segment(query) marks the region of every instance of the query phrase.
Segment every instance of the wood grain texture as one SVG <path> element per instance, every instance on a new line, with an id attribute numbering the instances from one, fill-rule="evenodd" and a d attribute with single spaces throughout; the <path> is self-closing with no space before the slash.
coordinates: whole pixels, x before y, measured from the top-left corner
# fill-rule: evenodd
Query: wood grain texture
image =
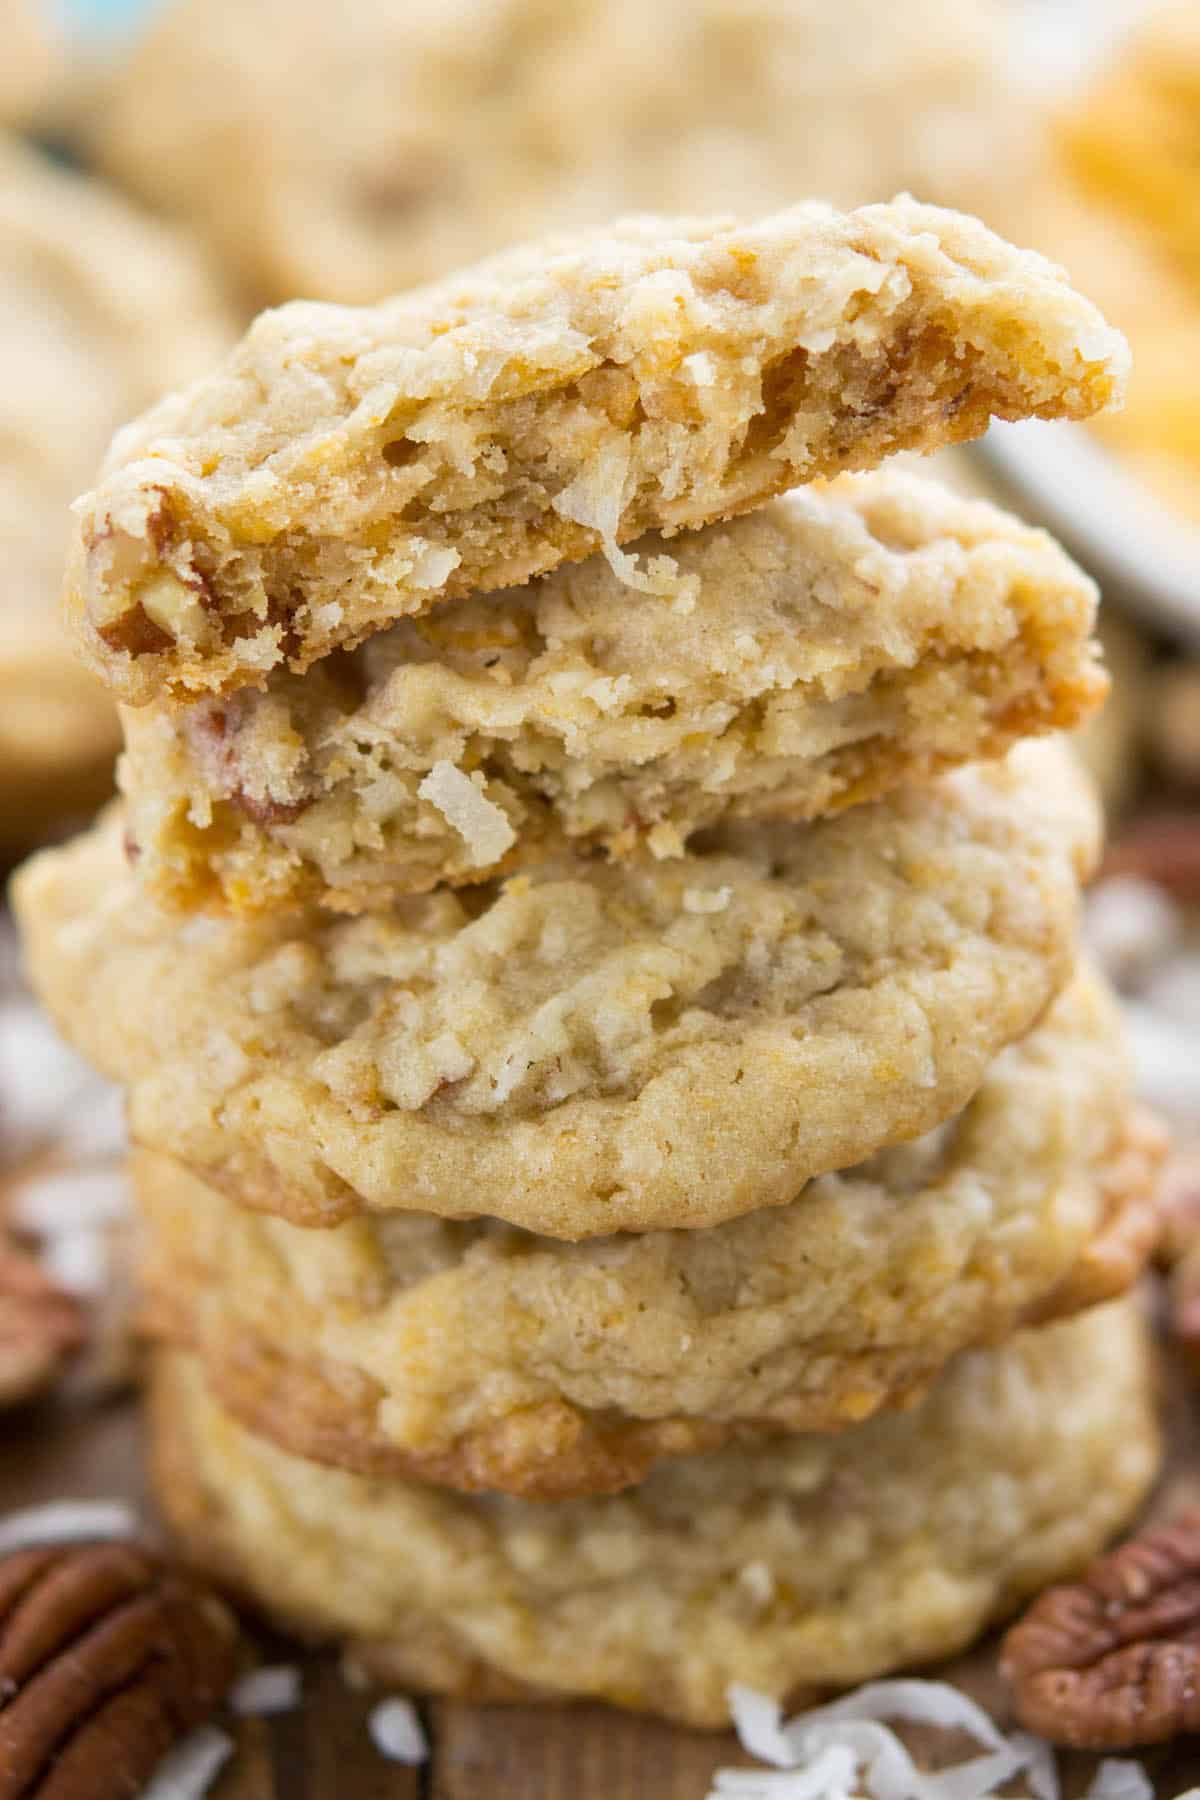
<path id="1" fill-rule="evenodd" d="M 237 1752 L 212 1791 L 212 1800 L 705 1800 L 714 1769 L 747 1763 L 731 1736 L 706 1736 L 592 1706 L 485 1708 L 438 1702 L 422 1709 L 433 1752 L 430 1764 L 413 1770 L 386 1761 L 371 1742 L 365 1721 L 377 1697 L 351 1689 L 333 1657 L 307 1654 L 265 1632 L 256 1633 L 265 1660 L 301 1663 L 306 1703 L 296 1712 L 267 1720 L 221 1721 L 236 1738 Z M 137 1408 L 128 1402 L 105 1407 L 53 1404 L 0 1421 L 0 1514 L 58 1498 L 122 1498 L 133 1502 L 155 1529 L 143 1481 Z M 1200 1495 L 1200 1455 L 1192 1396 L 1179 1391 L 1173 1409 L 1174 1462 L 1163 1491 L 1167 1503 Z M 1146 1757 L 1159 1800 L 1169 1800 L 1200 1783 L 1200 1750 L 1193 1739 Z M 944 1671 L 1005 1722 L 1006 1700 L 991 1647 L 985 1646 Z M 1095 1770 L 1095 1758 L 1061 1758 L 1067 1800 L 1083 1793 Z"/>
<path id="2" fill-rule="evenodd" d="M 432 1711 L 437 1753 L 432 1771 L 431 1800 L 481 1800 L 481 1796 L 500 1795 L 543 1800 L 620 1800 L 625 1796 L 645 1796 L 651 1800 L 704 1800 L 715 1768 L 746 1762 L 732 1736 L 715 1737 L 679 1730 L 654 1721 L 625 1717 L 601 1707 L 534 1708 L 469 1708 L 441 1702 Z"/>

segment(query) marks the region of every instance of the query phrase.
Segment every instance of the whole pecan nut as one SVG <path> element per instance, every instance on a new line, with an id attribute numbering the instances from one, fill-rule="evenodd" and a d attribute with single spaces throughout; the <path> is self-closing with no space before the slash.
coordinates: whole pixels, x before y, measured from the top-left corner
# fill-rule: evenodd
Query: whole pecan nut
<path id="1" fill-rule="evenodd" d="M 128 1543 L 84 1543 L 19 1550 L 0 1560 L 0 1800 L 132 1800 L 174 1741 L 205 1719 L 220 1702 L 237 1672 L 240 1635 L 225 1603 L 142 1548 Z"/>
<path id="2" fill-rule="evenodd" d="M 0 1238 L 0 1407 L 15 1405 L 45 1389 L 56 1376 L 66 1356 L 81 1344 L 85 1336 L 85 1314 L 78 1301 L 52 1284 L 32 1258 Z"/>
<path id="3" fill-rule="evenodd" d="M 1025 1727 L 1057 1744 L 1081 1749 L 1108 1750 L 1151 1744 L 1200 1729 L 1200 1509 L 1190 1509 L 1167 1524 L 1141 1534 L 1092 1564 L 1078 1584 L 1049 1588 L 1009 1632 L 1002 1645 L 1001 1668 L 1013 1688 L 1016 1713 Z"/>

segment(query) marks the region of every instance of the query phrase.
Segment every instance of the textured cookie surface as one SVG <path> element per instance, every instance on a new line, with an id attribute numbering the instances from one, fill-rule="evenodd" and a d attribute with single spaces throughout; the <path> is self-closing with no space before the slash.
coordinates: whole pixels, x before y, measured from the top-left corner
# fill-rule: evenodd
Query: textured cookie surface
<path id="1" fill-rule="evenodd" d="M 1031 1591 L 1075 1571 L 1131 1516 L 1157 1471 L 1158 1443 L 1145 1332 L 1134 1304 L 1122 1302 L 959 1360 L 919 1406 L 831 1437 L 795 1438 L 689 1458 L 662 1468 L 628 1494 L 548 1505 L 497 1496 L 461 1496 L 396 1480 L 370 1480 L 299 1460 L 236 1425 L 206 1393 L 199 1367 L 180 1355 L 160 1357 L 155 1429 L 157 1482 L 165 1510 L 190 1554 L 241 1584 L 288 1623 L 361 1642 L 381 1674 L 392 1682 L 474 1697 L 587 1695 L 709 1726 L 724 1722 L 730 1681 L 794 1698 L 956 1652 Z"/>
<path id="2" fill-rule="evenodd" d="M 744 214 L 813 194 L 850 206 L 906 190 L 943 199 L 941 182 L 990 165 L 1009 117 L 999 79 L 1002 8 L 993 0 L 913 0 L 886 7 L 873 0 L 740 0 L 658 0 L 650 8 L 636 0 L 340 0 L 176 0 L 155 15 L 139 48 L 119 68 L 98 120 L 97 152 L 126 185 L 205 231 L 259 303 L 297 296 L 363 302 L 434 277 L 521 238 L 536 219 L 549 230 L 595 224 L 625 209 L 679 211 L 697 204 Z"/>
<path id="3" fill-rule="evenodd" d="M 708 1224 L 794 1199 L 803 1181 L 930 1130 L 967 1102 L 997 1051 L 1029 1030 L 1072 973 L 1079 879 L 1096 859 L 1098 827 L 1094 797 L 1067 748 L 1050 739 L 811 826 L 730 826 L 701 851 L 665 862 L 558 860 L 499 883 L 396 901 L 389 911 L 342 922 L 314 912 L 238 921 L 168 918 L 143 896 L 123 861 L 119 815 L 85 838 L 28 863 L 14 887 L 33 981 L 64 1033 L 106 1073 L 129 1084 L 134 1137 L 207 1171 L 241 1200 L 295 1217 L 328 1221 L 361 1208 L 495 1216 L 557 1237 Z"/>
<path id="4" fill-rule="evenodd" d="M 1046 536 L 997 511 L 906 475 L 882 471 L 797 490 L 760 511 L 677 539 L 669 546 L 688 589 L 672 600 L 633 592 L 599 555 L 504 594 L 445 603 L 297 676 L 283 671 L 258 690 L 184 707 L 128 708 L 122 780 L 141 881 L 170 905 L 250 910 L 311 897 L 348 912 L 444 881 L 475 881 L 565 848 L 676 854 L 693 832 L 724 816 L 809 818 L 831 813 L 958 762 L 1002 753 L 1018 735 L 1077 725 L 1098 701 L 1104 685 L 1090 642 L 1096 591 Z M 655 537 L 633 547 L 647 563 L 669 550 Z"/>
<path id="5" fill-rule="evenodd" d="M 94 475 L 113 431 L 168 386 L 190 378 L 218 358 L 226 342 L 218 300 L 201 268 L 173 237 L 137 217 L 99 185 L 53 168 L 34 152 L 0 140 L 0 649 L 0 778 L 5 794 L 0 840 L 8 850 L 35 837 L 58 815 L 96 805 L 108 789 L 119 735 L 111 702 L 73 656 L 59 618 L 63 566 L 71 527 L 69 504 Z"/>
<path id="6" fill-rule="evenodd" d="M 957 1350 L 1002 1338 L 1023 1320 L 1067 1313 L 1124 1291 L 1136 1278 L 1158 1235 L 1154 1188 L 1163 1142 L 1131 1114 L 1129 1078 L 1114 1005 L 1090 978 L 1080 978 L 1028 1039 L 1000 1054 L 965 1112 L 921 1141 L 882 1152 L 854 1171 L 817 1178 L 792 1202 L 704 1231 L 624 1235 L 568 1246 L 489 1222 L 451 1223 L 414 1215 L 352 1220 L 328 1230 L 307 1230 L 243 1209 L 166 1157 L 140 1151 L 134 1161 L 154 1331 L 200 1351 L 210 1383 L 234 1415 L 296 1453 L 358 1470 L 550 1498 L 621 1488 L 643 1477 L 656 1457 L 711 1447 L 743 1426 L 836 1431 L 920 1390 Z"/>
<path id="7" fill-rule="evenodd" d="M 1124 342 L 1050 263 L 1008 245 L 975 220 L 903 199 L 846 214 L 812 201 L 748 227 L 721 220 L 627 218 L 606 229 L 526 246 L 434 285 L 363 309 L 297 303 L 261 317 L 219 373 L 163 403 L 117 439 L 100 485 L 81 502 L 67 596 L 83 649 L 121 697 L 142 704 L 156 693 L 220 692 L 258 681 L 284 663 L 296 669 L 438 601 L 516 584 L 602 547 L 625 581 L 655 597 L 680 593 L 680 578 L 669 559 L 642 566 L 618 547 L 654 529 L 676 532 L 741 512 L 804 480 L 873 466 L 896 449 L 931 449 L 980 434 L 992 416 L 1086 417 L 1120 396 L 1128 353 Z"/>

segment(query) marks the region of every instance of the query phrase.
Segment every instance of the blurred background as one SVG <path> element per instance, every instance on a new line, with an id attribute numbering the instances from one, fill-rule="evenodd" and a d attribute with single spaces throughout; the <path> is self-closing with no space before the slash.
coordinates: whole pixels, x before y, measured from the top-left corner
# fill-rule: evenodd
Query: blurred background
<path id="1" fill-rule="evenodd" d="M 159 392 L 198 373 L 261 307 L 295 296 L 366 301 L 533 234 L 634 208 L 761 213 L 811 194 L 850 206 L 903 190 L 979 213 L 995 228 L 1059 261 L 1133 341 L 1136 368 L 1127 410 L 1090 428 L 996 428 L 982 447 L 938 459 L 946 479 L 995 497 L 1054 529 L 1101 582 L 1114 700 L 1080 745 L 1110 807 L 1113 848 L 1089 910 L 1092 944 L 1125 992 L 1145 1093 L 1176 1120 L 1181 1146 L 1171 1179 L 1200 1206 L 1200 0 L 402 0 L 0 0 L 0 854 L 8 861 L 87 816 L 109 791 L 119 732 L 108 701 L 69 657 L 56 616 L 69 501 L 92 481 L 113 431 Z M 55 1062 L 19 989 L 14 958 L 0 954 L 0 1160 L 79 1109 L 79 1069 Z"/>

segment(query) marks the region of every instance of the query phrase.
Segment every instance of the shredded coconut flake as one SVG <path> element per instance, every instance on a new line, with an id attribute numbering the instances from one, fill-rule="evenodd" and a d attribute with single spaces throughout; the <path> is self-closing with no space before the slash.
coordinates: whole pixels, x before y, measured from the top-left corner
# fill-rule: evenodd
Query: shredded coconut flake
<path id="1" fill-rule="evenodd" d="M 1025 1732 L 1013 1732 L 1009 1738 L 1009 1743 L 1022 1754 L 1025 1760 L 1025 1780 L 1033 1800 L 1060 1800 L 1061 1788 L 1054 1750 L 1045 1741 Z"/>
<path id="2" fill-rule="evenodd" d="M 890 1728 L 876 1720 L 844 1719 L 805 1727 L 798 1747 L 806 1754 L 816 1752 L 833 1743 L 846 1747 L 854 1753 L 862 1772 L 862 1783 L 875 1800 L 924 1800 L 924 1780 L 906 1747 Z M 790 1737 L 797 1729 L 799 1722 L 795 1721 L 787 1728 Z"/>
<path id="3" fill-rule="evenodd" d="M 207 1793 L 219 1771 L 235 1750 L 233 1740 L 225 1733 L 213 1727 L 203 1727 L 190 1734 L 165 1757 L 140 1795 L 139 1800 L 199 1800 Z"/>
<path id="4" fill-rule="evenodd" d="M 0 1554 L 41 1544 L 123 1538 L 135 1535 L 139 1528 L 137 1516 L 129 1506 L 119 1501 L 78 1502 L 62 1501 L 11 1514 L 0 1520 Z"/>
<path id="5" fill-rule="evenodd" d="M 1025 1767 L 1025 1759 L 1021 1751 L 1010 1744 L 1001 1749 L 924 1777 L 923 1785 L 929 1800 L 983 1800 Z"/>
<path id="6" fill-rule="evenodd" d="M 230 1692 L 229 1701 L 232 1711 L 239 1716 L 269 1716 L 294 1710 L 300 1703 L 302 1691 L 302 1674 L 297 1665 L 276 1665 L 252 1670 L 238 1681 Z"/>
<path id="7" fill-rule="evenodd" d="M 716 914 L 726 910 L 732 897 L 732 889 L 728 885 L 713 889 L 689 888 L 684 890 L 683 899 L 683 910 L 690 914 Z"/>
<path id="8" fill-rule="evenodd" d="M 707 1800 L 852 1800 L 992 1800 L 1020 1774 L 1033 1800 L 1059 1800 L 1060 1788 L 1054 1753 L 1049 1745 L 1021 1731 L 1004 1737 L 988 1714 L 961 1691 L 945 1683 L 902 1679 L 870 1683 L 836 1701 L 782 1723 L 779 1702 L 737 1683 L 728 1690 L 730 1713 L 744 1749 L 773 1767 L 756 1770 L 723 1769 L 717 1772 Z M 983 1753 L 931 1772 L 919 1770 L 910 1752 L 884 1719 L 969 1734 L 983 1747 Z M 1153 1791 L 1144 1770 L 1136 1763 L 1111 1760 L 1104 1762 L 1084 1800 L 1152 1800 Z M 1200 1800 L 1199 1789 L 1178 1800 Z"/>
<path id="9" fill-rule="evenodd" d="M 814 1725 L 845 1720 L 896 1719 L 943 1729 L 967 1731 L 991 1751 L 1001 1749 L 1006 1741 L 988 1714 L 965 1694 L 948 1684 L 923 1680 L 901 1679 L 872 1682 L 832 1703 L 799 1716 L 792 1725 L 807 1729 Z"/>
<path id="10" fill-rule="evenodd" d="M 42 1266 L 51 1279 L 71 1293 L 86 1299 L 100 1299 L 109 1287 L 111 1274 L 111 1259 L 107 1237 L 103 1232 L 90 1227 L 59 1232 L 47 1241 L 41 1255 Z"/>
<path id="11" fill-rule="evenodd" d="M 62 1042 L 48 1021 L 30 1001 L 12 1000 L 0 1007 L 0 1089 L 3 1093 L 7 1157 L 14 1161 L 47 1143 L 59 1140 L 68 1130 L 75 1109 L 91 1101 L 102 1084 L 83 1061 Z"/>
<path id="12" fill-rule="evenodd" d="M 740 1742 L 745 1749 L 760 1760 L 785 1769 L 794 1765 L 795 1757 L 792 1743 L 782 1728 L 782 1708 L 778 1701 L 736 1682 L 730 1686 L 727 1697 L 733 1722 Z"/>
<path id="13" fill-rule="evenodd" d="M 709 1800 L 779 1800 L 832 1800 L 833 1796 L 848 1796 L 853 1788 L 856 1770 L 853 1753 L 843 1748 L 831 1747 L 819 1754 L 807 1768 L 767 1771 L 725 1769 L 717 1772 Z"/>
<path id="14" fill-rule="evenodd" d="M 76 1158 L 96 1160 L 116 1159 L 123 1155 L 127 1146 L 124 1094 L 122 1089 L 102 1081 L 97 1076 L 93 1091 L 78 1100 L 65 1124 L 62 1140 L 63 1148 Z"/>
<path id="15" fill-rule="evenodd" d="M 1164 889 L 1134 876 L 1113 876 L 1097 885 L 1088 897 L 1083 924 L 1084 942 L 1109 976 L 1121 987 L 1132 985 L 1179 945 L 1184 934 L 1181 912 Z"/>
<path id="16" fill-rule="evenodd" d="M 612 439 L 552 502 L 555 511 L 562 517 L 598 534 L 602 553 L 619 582 L 633 590 L 666 598 L 696 594 L 698 577 L 681 575 L 673 559 L 664 555 L 652 559 L 646 571 L 640 568 L 636 557 L 618 547 L 617 536 L 624 507 L 631 451 L 629 438 Z"/>
<path id="17" fill-rule="evenodd" d="M 60 1232 L 104 1225 L 126 1217 L 129 1211 L 128 1190 L 124 1176 L 116 1169 L 82 1169 L 51 1173 L 21 1183 L 14 1196 L 10 1215 L 17 1228 L 39 1236 L 51 1236 Z"/>
<path id="18" fill-rule="evenodd" d="M 411 1766 L 428 1761 L 428 1743 L 415 1708 L 408 1699 L 392 1697 L 380 1702 L 368 1716 L 368 1730 L 377 1749 L 388 1759 Z"/>
<path id="19" fill-rule="evenodd" d="M 435 764 L 418 788 L 418 794 L 437 808 L 468 845 L 476 866 L 483 866 L 500 860 L 516 841 L 516 835 L 503 811 L 487 798 L 482 788 L 453 763 L 443 760 Z"/>
<path id="20" fill-rule="evenodd" d="M 1154 1800 L 1154 1788 L 1144 1768 L 1134 1761 L 1122 1759 L 1105 1759 L 1101 1763 L 1085 1795 L 1083 1800 Z"/>

